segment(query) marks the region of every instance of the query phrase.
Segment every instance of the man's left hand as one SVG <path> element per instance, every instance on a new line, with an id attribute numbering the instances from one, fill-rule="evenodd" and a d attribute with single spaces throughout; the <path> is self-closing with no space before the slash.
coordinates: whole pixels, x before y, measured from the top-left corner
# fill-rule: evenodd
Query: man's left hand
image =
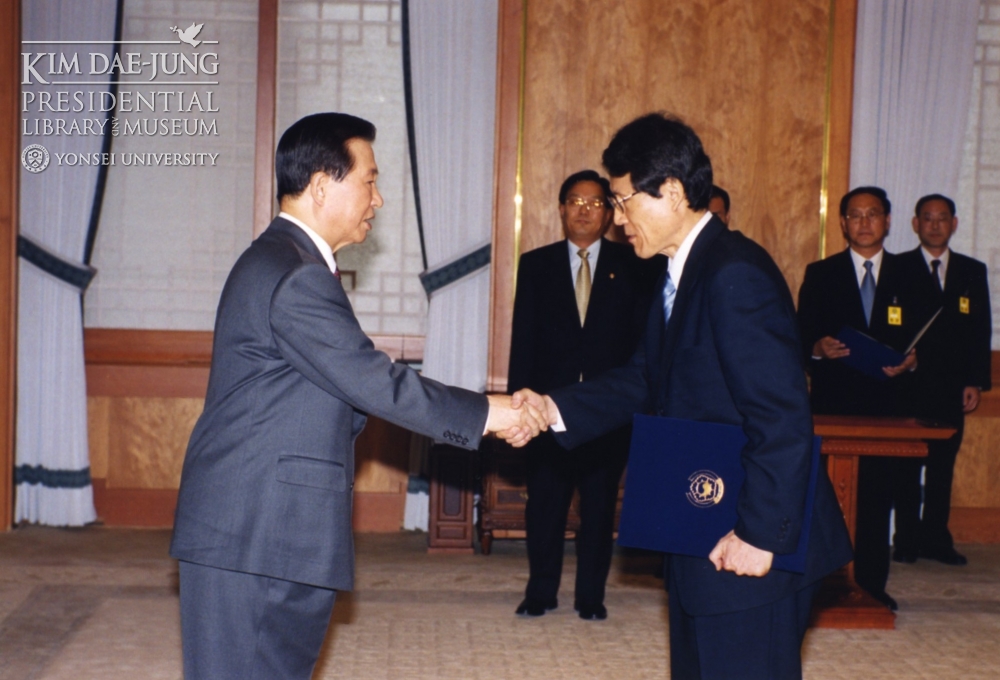
<path id="1" fill-rule="evenodd" d="M 916 349 L 911 349 L 901 364 L 893 367 L 883 367 L 882 369 L 885 374 L 890 377 L 894 377 L 908 371 L 916 370 L 917 364 L 917 360 Z"/>
<path id="2" fill-rule="evenodd" d="M 773 559 L 773 553 L 753 546 L 736 536 L 734 531 L 730 531 L 727 535 L 720 539 L 708 557 L 718 571 L 723 569 L 731 571 L 740 576 L 764 576 L 769 572 Z"/>
<path id="3" fill-rule="evenodd" d="M 981 391 L 979 387 L 968 386 L 963 389 L 963 413 L 969 413 L 973 411 L 979 406 Z"/>

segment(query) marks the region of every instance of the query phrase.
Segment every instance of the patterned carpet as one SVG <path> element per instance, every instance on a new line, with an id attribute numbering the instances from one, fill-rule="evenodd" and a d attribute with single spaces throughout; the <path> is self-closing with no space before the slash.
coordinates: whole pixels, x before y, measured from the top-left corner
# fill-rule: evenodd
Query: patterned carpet
<path id="1" fill-rule="evenodd" d="M 604 622 L 581 621 L 571 609 L 574 559 L 568 550 L 560 608 L 535 620 L 513 616 L 528 575 L 523 541 L 497 541 L 490 557 L 426 555 L 424 534 L 401 533 L 358 536 L 357 591 L 340 594 L 322 657 L 314 679 L 539 679 L 668 678 L 666 599 L 656 574 L 658 557 L 633 553 L 616 555 L 606 601 L 610 617 Z M 181 673 L 175 563 L 166 556 L 170 532 L 101 529 L 67 530 L 27 527 L 0 536 L 0 680 L 180 679 Z M 805 677 L 818 680 L 904 678 L 1000 678 L 1000 546 L 960 546 L 970 559 L 969 567 L 954 568 L 922 560 L 913 565 L 893 565 L 888 591 L 901 603 L 896 631 L 810 630 L 804 647 Z"/>

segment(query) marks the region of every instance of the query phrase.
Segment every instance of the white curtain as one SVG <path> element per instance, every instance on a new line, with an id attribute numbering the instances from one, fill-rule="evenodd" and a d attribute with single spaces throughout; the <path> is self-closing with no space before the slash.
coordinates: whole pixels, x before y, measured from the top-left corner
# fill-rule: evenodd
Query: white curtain
<path id="1" fill-rule="evenodd" d="M 81 526 L 96 519 L 89 470 L 86 392 L 83 351 L 81 291 L 22 259 L 20 263 L 19 292 L 15 519 L 60 526 Z M 22 147 L 39 143 L 49 152 L 49 168 L 37 173 L 22 170 L 20 181 L 20 233 L 25 237 L 70 264 L 81 264 L 95 192 L 98 167 L 58 165 L 59 153 L 91 154 L 101 152 L 102 136 L 94 134 L 29 135 L 22 133 Z M 22 3 L 22 38 L 26 41 L 113 41 L 117 6 L 114 0 L 30 0 Z M 35 120 L 63 118 L 67 122 L 95 116 L 103 120 L 104 113 L 57 113 L 37 110 L 43 92 L 56 101 L 58 92 L 97 91 L 108 88 L 97 85 L 63 85 L 34 83 L 22 85 L 22 91 L 35 93 L 36 99 L 21 115 L 32 132 Z M 52 77 L 51 81 L 95 81 L 89 74 L 91 52 L 111 53 L 111 45 L 85 44 L 23 44 L 22 52 L 64 52 L 69 60 L 78 52 L 81 74 Z M 35 65 L 43 78 L 49 69 L 46 57 Z"/>
<path id="2" fill-rule="evenodd" d="M 492 221 L 496 55 L 498 8 L 496 0 L 409 0 L 409 31 L 416 153 L 423 228 L 429 271 L 491 243 Z M 423 372 L 434 379 L 474 390 L 484 390 L 486 383 L 489 318 L 489 267 L 485 267 L 433 293 L 430 300 Z"/>
<path id="3" fill-rule="evenodd" d="M 885 245 L 889 252 L 903 252 L 919 245 L 910 225 L 916 200 L 926 194 L 941 193 L 956 199 L 965 131 L 968 120 L 980 0 L 860 0 L 856 40 L 850 186 L 873 185 L 884 187 L 892 201 L 894 221 Z"/>
<path id="4" fill-rule="evenodd" d="M 1000 155 L 1000 33 L 996 24 L 1000 16 L 1000 0 L 981 0 L 971 101 L 964 143 L 962 169 L 957 197 L 959 226 L 950 244 L 956 251 L 970 255 L 986 263 L 990 271 L 989 279 L 994 329 L 993 338 L 993 349 L 1000 349 L 1000 228 L 1000 196 L 997 168 Z"/>

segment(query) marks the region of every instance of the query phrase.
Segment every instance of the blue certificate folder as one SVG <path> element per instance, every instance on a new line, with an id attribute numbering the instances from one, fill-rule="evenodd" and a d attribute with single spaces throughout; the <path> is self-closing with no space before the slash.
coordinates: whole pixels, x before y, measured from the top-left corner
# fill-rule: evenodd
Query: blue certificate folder
<path id="1" fill-rule="evenodd" d="M 882 367 L 893 367 L 902 364 L 905 358 L 904 354 L 848 326 L 844 326 L 836 336 L 836 339 L 845 344 L 850 350 L 850 354 L 837 360 L 878 380 L 885 380 L 889 377 L 882 371 Z"/>
<path id="2" fill-rule="evenodd" d="M 746 476 L 740 457 L 747 440 L 741 426 L 640 415 L 635 415 L 628 467 L 619 526 L 618 545 L 702 557 L 707 557 L 718 541 L 735 527 L 738 519 L 737 508 L 739 494 Z M 820 437 L 814 437 L 811 469 L 804 516 L 797 552 L 775 556 L 771 568 L 800 573 L 804 572 L 818 471 L 820 467 Z"/>

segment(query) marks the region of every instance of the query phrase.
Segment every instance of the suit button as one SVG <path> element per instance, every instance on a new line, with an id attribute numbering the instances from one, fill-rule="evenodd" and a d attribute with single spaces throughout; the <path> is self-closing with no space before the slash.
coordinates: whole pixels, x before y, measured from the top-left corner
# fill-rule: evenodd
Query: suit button
<path id="1" fill-rule="evenodd" d="M 354 489 L 354 484 L 353 482 L 349 484 L 349 489 L 352 490 Z"/>

